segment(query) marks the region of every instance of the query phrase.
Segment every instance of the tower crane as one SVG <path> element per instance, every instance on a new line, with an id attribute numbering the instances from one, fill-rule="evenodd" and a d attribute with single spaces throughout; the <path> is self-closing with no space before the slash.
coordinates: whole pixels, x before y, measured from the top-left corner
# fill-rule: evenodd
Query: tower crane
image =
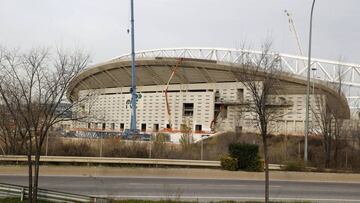
<path id="1" fill-rule="evenodd" d="M 290 31 L 291 32 L 293 33 L 296 40 L 298 51 L 300 56 L 304 56 L 301 45 L 300 38 L 297 32 L 295 24 L 291 14 L 288 10 L 284 10 L 285 13 L 288 18 L 289 25 Z M 312 67 L 311 70 L 316 71 L 316 68 L 314 67 Z M 304 67 L 306 67 L 305 61 L 304 63 Z"/>
<path id="2" fill-rule="evenodd" d="M 301 45 L 299 36 L 296 30 L 295 24 L 292 17 L 291 13 L 286 10 L 284 10 L 284 11 L 288 18 L 289 26 L 291 32 L 293 33 L 296 40 L 298 51 L 300 55 L 300 56 L 304 56 Z"/>
<path id="3" fill-rule="evenodd" d="M 304 56 L 301 45 L 300 38 L 297 32 L 295 24 L 291 14 L 288 10 L 284 10 L 285 13 L 288 18 L 289 25 L 290 31 L 291 32 L 292 32 L 296 40 L 296 42 L 298 50 L 299 53 L 297 53 L 301 56 Z M 312 67 L 312 70 L 314 71 L 317 69 L 314 67 Z M 304 67 L 306 67 L 305 61 L 304 63 Z"/>

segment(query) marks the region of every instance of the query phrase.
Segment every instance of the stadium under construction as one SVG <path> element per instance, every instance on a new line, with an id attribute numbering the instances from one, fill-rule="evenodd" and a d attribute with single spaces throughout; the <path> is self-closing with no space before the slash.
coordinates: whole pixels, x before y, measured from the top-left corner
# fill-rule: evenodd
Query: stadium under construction
<path id="1" fill-rule="evenodd" d="M 158 132 L 165 132 L 171 134 L 171 140 L 176 143 L 185 129 L 191 132 L 197 140 L 203 135 L 208 135 L 220 132 L 229 131 L 256 132 L 258 129 L 256 117 L 252 112 L 244 111 L 244 106 L 252 102 L 249 91 L 239 79 L 239 74 L 243 74 L 243 67 L 238 61 L 243 52 L 255 58 L 262 52 L 246 50 L 212 49 L 202 49 L 198 48 L 186 49 L 180 48 L 176 49 L 164 49 L 136 52 L 137 108 L 137 127 L 140 131 L 149 133 Z M 78 101 L 90 93 L 95 96 L 77 105 L 78 113 L 84 112 L 88 114 L 87 118 L 72 124 L 72 129 L 79 134 L 89 132 L 96 132 L 119 133 L 130 127 L 131 104 L 131 61 L 129 55 L 125 55 L 86 69 L 73 80 L 67 93 L 68 99 L 72 102 Z M 303 75 L 306 69 L 305 64 L 307 58 L 280 54 L 283 73 L 279 76 L 282 92 L 272 95 L 269 105 L 279 110 L 279 118 L 271 122 L 272 134 L 303 135 L 305 114 L 306 79 Z M 321 106 L 316 100 L 321 97 L 321 103 L 326 103 L 327 108 L 339 108 L 338 118 L 350 119 L 350 110 L 349 105 L 352 101 L 347 98 L 335 88 L 336 79 L 335 72 L 328 73 L 329 67 L 338 67 L 349 72 L 344 73 L 345 77 L 344 84 L 348 85 L 360 76 L 356 69 L 360 66 L 353 64 L 343 64 L 339 66 L 337 62 L 313 59 L 312 68 L 317 71 L 316 79 L 311 80 L 313 90 L 310 99 L 312 107 L 312 114 L 316 114 L 323 110 Z M 317 124 L 315 117 L 310 115 L 312 132 L 316 132 Z M 345 75 L 354 74 L 351 78 Z M 258 80 L 261 84 L 261 74 Z M 347 95 L 351 100 L 351 95 Z"/>

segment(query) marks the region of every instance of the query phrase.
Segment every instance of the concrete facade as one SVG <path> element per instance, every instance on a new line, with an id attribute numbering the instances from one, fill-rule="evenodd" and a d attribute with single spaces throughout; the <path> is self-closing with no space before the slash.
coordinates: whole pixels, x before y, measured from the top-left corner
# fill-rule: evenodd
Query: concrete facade
<path id="1" fill-rule="evenodd" d="M 233 83 L 194 84 L 180 85 L 170 85 L 168 96 L 171 113 L 171 123 L 173 132 L 180 131 L 183 123 L 194 131 L 200 133 L 210 133 L 216 131 L 234 131 L 237 129 L 247 132 L 256 132 L 258 128 L 255 116 L 244 108 L 244 104 L 251 101 L 251 97 L 249 91 L 239 82 Z M 129 101 L 131 97 L 129 88 L 111 88 L 98 91 L 96 98 L 85 105 L 85 112 L 92 112 L 87 122 L 78 123 L 76 127 L 90 130 L 92 129 L 112 131 L 122 131 L 130 127 L 130 121 L 129 119 L 131 111 Z M 141 97 L 138 101 L 137 116 L 137 127 L 143 131 L 150 132 L 165 131 L 169 126 L 169 119 L 166 109 L 165 96 L 163 90 L 164 86 L 139 86 L 138 91 Z M 277 95 L 272 99 L 274 104 L 283 105 L 279 108 L 277 121 L 272 123 L 271 129 L 274 134 L 285 134 L 302 135 L 304 128 L 305 106 L 305 95 Z M 193 108 L 191 114 L 185 112 L 184 104 L 192 104 Z M 316 101 L 311 97 L 312 105 Z"/>

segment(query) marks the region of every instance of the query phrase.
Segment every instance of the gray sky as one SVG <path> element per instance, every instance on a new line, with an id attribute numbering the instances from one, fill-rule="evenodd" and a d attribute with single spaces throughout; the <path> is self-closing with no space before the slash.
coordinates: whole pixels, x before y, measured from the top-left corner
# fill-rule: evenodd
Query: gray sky
<path id="1" fill-rule="evenodd" d="M 136 10 L 136 50 L 173 47 L 209 47 L 238 48 L 245 42 L 256 50 L 265 39 L 272 39 L 274 51 L 291 54 L 297 54 L 295 39 L 289 29 L 288 22 L 283 10 L 287 9 L 292 13 L 302 44 L 303 50 L 307 54 L 308 29 L 311 0 L 135 0 Z M 129 25 L 130 10 L 129 5 L 130 0 L 0 0 L 0 44 L 9 47 L 28 48 L 42 46 L 62 47 L 67 48 L 80 47 L 90 52 L 94 63 L 100 62 L 130 52 L 130 36 L 125 32 Z M 317 0 L 314 17 L 313 42 L 313 57 L 333 60 L 337 60 L 341 57 L 348 62 L 360 63 L 359 49 L 360 45 L 360 0 Z"/>

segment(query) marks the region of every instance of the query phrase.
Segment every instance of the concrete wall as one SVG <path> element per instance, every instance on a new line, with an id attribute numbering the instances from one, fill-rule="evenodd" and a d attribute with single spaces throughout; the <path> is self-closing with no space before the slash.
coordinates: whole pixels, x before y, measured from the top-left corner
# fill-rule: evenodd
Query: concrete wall
<path id="1" fill-rule="evenodd" d="M 255 115 L 245 109 L 243 104 L 251 102 L 251 97 L 249 91 L 239 82 L 228 82 L 226 83 L 214 83 L 175 85 L 170 85 L 168 91 L 168 96 L 171 113 L 171 121 L 173 130 L 181 130 L 181 125 L 185 124 L 194 131 L 196 130 L 196 125 L 201 125 L 201 130 L 210 133 L 213 121 L 216 131 L 234 131 L 237 129 L 247 132 L 257 132 L 258 128 Z M 130 127 L 130 121 L 131 109 L 128 102 L 131 97 L 128 88 L 110 88 L 97 91 L 97 97 L 89 102 L 85 106 L 85 111 L 90 113 L 89 119 L 82 123 L 77 122 L 77 128 L 92 128 L 102 129 L 104 122 L 106 130 L 110 130 L 119 131 L 122 124 L 125 129 Z M 272 105 L 276 106 L 278 114 L 276 118 L 276 122 L 272 122 L 270 126 L 270 132 L 277 134 L 303 134 L 304 129 L 305 107 L 305 95 L 301 94 L 287 94 L 275 95 L 271 98 Z M 141 95 L 137 105 L 137 126 L 139 130 L 146 125 L 146 132 L 153 132 L 155 125 L 158 125 L 160 130 L 167 128 L 169 118 L 166 109 L 165 95 L 163 91 L 165 87 L 161 85 L 157 86 L 138 86 L 137 90 Z M 184 116 L 184 103 L 189 103 L 193 104 L 193 116 Z M 311 105 L 314 110 L 318 111 L 315 99 L 311 96 Z M 216 107 L 222 106 L 220 113 L 216 115 Z M 86 94 L 83 91 L 81 95 Z"/>

